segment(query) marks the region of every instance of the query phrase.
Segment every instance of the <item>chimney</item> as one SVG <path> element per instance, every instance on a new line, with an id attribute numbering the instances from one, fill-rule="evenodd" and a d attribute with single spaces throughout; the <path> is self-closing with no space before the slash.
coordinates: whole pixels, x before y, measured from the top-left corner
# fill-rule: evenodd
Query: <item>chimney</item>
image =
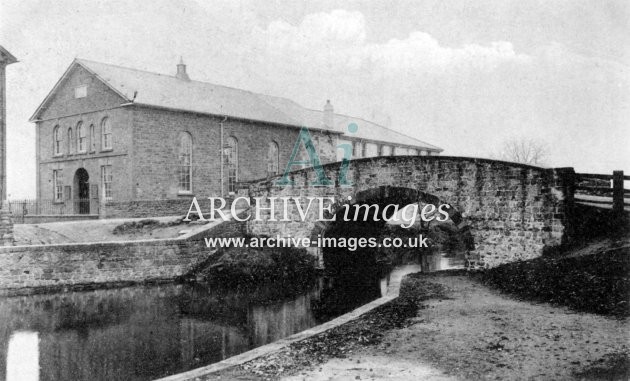
<path id="1" fill-rule="evenodd" d="M 323 123 L 325 127 L 332 129 L 334 128 L 334 109 L 330 101 L 331 100 L 327 100 L 323 110 Z"/>
<path id="2" fill-rule="evenodd" d="M 181 80 L 190 81 L 190 79 L 186 72 L 186 66 L 183 61 L 183 59 L 180 55 L 180 61 L 178 65 L 177 64 L 177 69 L 176 78 L 180 79 Z"/>

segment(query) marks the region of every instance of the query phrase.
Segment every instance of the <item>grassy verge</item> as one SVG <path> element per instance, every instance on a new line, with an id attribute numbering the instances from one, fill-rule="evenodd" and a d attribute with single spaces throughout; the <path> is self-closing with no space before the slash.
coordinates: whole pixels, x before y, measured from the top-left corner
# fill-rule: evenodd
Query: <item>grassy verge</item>
<path id="1" fill-rule="evenodd" d="M 624 247 L 590 255 L 560 258 L 542 257 L 532 260 L 507 264 L 488 270 L 481 275 L 483 282 L 502 291 L 517 295 L 522 298 L 567 306 L 576 310 L 587 312 L 624 317 L 630 316 L 630 248 Z"/>
<path id="2" fill-rule="evenodd" d="M 310 284 L 316 274 L 316 258 L 304 249 L 294 248 L 274 248 L 224 247 L 218 249 L 205 261 L 183 277 L 184 279 L 200 281 L 205 283 L 219 285 L 223 287 L 255 287 L 260 284 L 269 283 L 283 284 L 290 287 Z M 204 238 L 222 237 L 249 238 L 245 230 L 245 222 L 231 220 L 222 223 L 204 233 Z"/>

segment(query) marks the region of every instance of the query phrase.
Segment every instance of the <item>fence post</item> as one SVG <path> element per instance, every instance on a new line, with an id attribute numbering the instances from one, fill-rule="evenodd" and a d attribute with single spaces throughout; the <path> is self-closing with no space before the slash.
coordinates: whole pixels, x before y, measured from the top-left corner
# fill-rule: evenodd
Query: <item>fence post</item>
<path id="1" fill-rule="evenodd" d="M 624 171 L 613 171 L 613 212 L 616 222 L 620 222 L 623 217 L 624 211 Z"/>

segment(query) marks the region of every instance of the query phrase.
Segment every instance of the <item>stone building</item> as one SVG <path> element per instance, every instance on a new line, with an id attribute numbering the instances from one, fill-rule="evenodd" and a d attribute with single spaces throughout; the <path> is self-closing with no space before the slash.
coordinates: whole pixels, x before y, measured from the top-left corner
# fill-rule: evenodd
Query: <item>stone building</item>
<path id="1" fill-rule="evenodd" d="M 75 59 L 30 119 L 36 124 L 37 148 L 37 200 L 52 200 L 53 204 L 66 208 L 66 213 L 108 216 L 180 213 L 187 208 L 193 195 L 199 199 L 211 196 L 229 196 L 238 190 L 239 184 L 277 174 L 284 170 L 302 127 L 307 127 L 323 163 L 337 161 L 342 153 L 336 146 L 342 143 L 353 144 L 353 158 L 382 155 L 438 155 L 441 149 L 369 121 L 335 113 L 329 100 L 322 111 L 304 108 L 291 100 L 193 80 L 189 78 L 185 64 L 180 61 L 175 75 L 164 75 L 80 59 Z M 359 128 L 353 134 L 347 127 L 354 122 Z"/>
<path id="2" fill-rule="evenodd" d="M 13 227 L 8 208 L 7 199 L 6 152 L 7 145 L 6 142 L 6 66 L 17 62 L 16 58 L 2 46 L 0 46 L 0 245 L 11 245 L 13 242 Z"/>

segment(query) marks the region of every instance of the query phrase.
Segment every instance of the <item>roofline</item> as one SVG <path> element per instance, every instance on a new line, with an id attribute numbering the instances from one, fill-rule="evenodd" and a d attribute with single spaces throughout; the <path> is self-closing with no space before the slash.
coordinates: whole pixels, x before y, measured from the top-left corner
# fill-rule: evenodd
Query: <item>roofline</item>
<path id="1" fill-rule="evenodd" d="M 416 148 L 414 149 L 420 148 L 424 150 L 435 152 L 442 152 L 445 150 L 443 149 L 429 144 L 431 147 L 416 145 L 397 143 L 391 142 L 389 141 L 370 138 L 362 138 L 354 136 L 347 135 L 343 135 L 344 140 L 355 141 L 361 141 L 371 143 L 376 143 L 384 145 L 389 145 L 395 147 Z"/>
<path id="2" fill-rule="evenodd" d="M 100 63 L 96 61 L 85 60 L 75 57 L 75 58 L 30 118 L 28 122 L 36 122 L 42 120 L 37 117 L 47 103 L 63 81 L 65 80 L 75 65 L 79 65 L 86 70 L 118 95 L 123 99 L 121 106 L 138 105 L 138 106 L 158 109 L 221 117 L 228 117 L 234 120 L 259 122 L 271 125 L 281 126 L 295 128 L 307 128 L 313 130 L 335 134 L 354 139 L 367 140 L 406 147 L 417 148 L 419 145 L 400 144 L 386 141 L 366 138 L 351 137 L 342 132 L 337 131 L 333 128 L 329 129 L 324 128 L 304 126 L 297 124 L 293 124 L 274 122 L 256 119 L 252 119 L 223 114 L 215 114 L 206 112 L 160 106 L 135 102 L 112 86 L 109 82 L 101 77 L 81 61 Z M 363 118 L 337 113 L 333 114 L 342 117 L 355 119 L 378 126 L 384 129 L 401 135 L 419 142 L 425 146 L 420 145 L 422 148 L 436 152 L 442 152 L 444 149 L 405 134 L 393 129 Z M 270 95 L 256 93 L 251 91 L 222 85 L 213 85 L 236 90 L 248 92 L 252 94 L 273 97 L 289 101 L 294 103 L 298 106 L 311 111 L 322 113 L 322 111 L 306 108 L 291 99 Z M 128 70 L 133 70 L 157 75 L 166 76 L 165 74 L 125 67 L 117 65 L 105 64 Z M 273 105 L 266 102 L 264 102 L 275 110 L 282 111 Z M 193 81 L 201 83 L 210 83 L 201 81 Z"/>
<path id="3" fill-rule="evenodd" d="M 80 61 L 82 60 L 75 58 L 65 71 L 58 81 L 56 83 L 51 90 L 37 108 L 33 115 L 29 118 L 28 122 L 35 122 L 39 120 L 38 116 L 52 96 L 68 76 L 72 69 L 77 65 L 81 66 L 83 68 L 93 75 L 118 95 L 123 98 L 124 101 L 130 101 L 127 97 L 114 88 L 105 80 L 99 76 L 89 68 Z"/>
<path id="4" fill-rule="evenodd" d="M 311 130 L 341 135 L 343 133 L 337 131 L 315 127 L 303 126 L 295 124 L 289 124 L 256 119 L 252 119 L 235 116 L 224 114 L 217 114 L 200 111 L 195 111 L 184 109 L 160 106 L 149 104 L 134 102 L 130 102 L 121 104 L 121 107 L 137 106 L 140 107 L 157 109 L 169 111 L 181 112 L 202 115 L 217 117 L 219 118 L 224 117 L 234 120 L 241 121 L 262 123 L 274 126 L 287 127 L 299 129 L 304 128 Z"/>
<path id="5" fill-rule="evenodd" d="M 441 152 L 445 150 L 441 148 L 401 132 L 373 121 L 368 120 L 362 117 L 359 117 L 333 112 L 333 115 L 337 115 L 343 117 L 355 119 L 365 122 L 373 124 L 382 128 L 396 133 L 408 138 L 413 139 L 429 146 L 434 147 L 432 150 Z M 320 110 L 316 110 L 314 109 L 308 108 L 306 109 L 315 112 L 323 112 Z M 364 139 L 367 140 L 371 140 L 378 141 L 373 139 Z M 405 144 L 398 144 L 403 146 Z M 362 139 L 361 137 L 356 139 Z M 428 146 L 423 148 L 429 148 Z M 390 143 L 393 144 L 395 143 Z"/>
<path id="6" fill-rule="evenodd" d="M 11 54 L 7 49 L 2 46 L 0 46 L 0 52 L 1 52 L 6 55 L 8 59 L 7 60 L 5 65 L 9 65 L 14 63 L 19 62 L 16 57 Z"/>

